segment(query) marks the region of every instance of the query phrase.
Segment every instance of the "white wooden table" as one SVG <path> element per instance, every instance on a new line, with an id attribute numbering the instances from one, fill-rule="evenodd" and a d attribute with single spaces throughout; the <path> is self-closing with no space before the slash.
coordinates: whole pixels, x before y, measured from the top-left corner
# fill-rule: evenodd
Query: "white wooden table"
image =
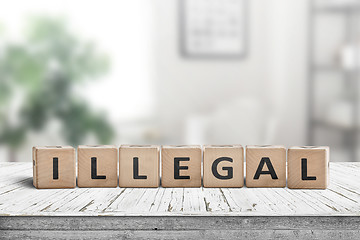
<path id="1" fill-rule="evenodd" d="M 309 239 L 319 239 L 360 238 L 360 163 L 330 163 L 330 187 L 326 190 L 291 190 L 287 188 L 191 188 L 156 188 L 152 189 L 138 188 L 86 188 L 37 190 L 32 185 L 32 163 L 0 163 L 0 238 L 75 238 L 124 238 L 128 237 L 141 238 L 178 238 L 182 239 L 195 238 L 254 238 L 269 239 L 279 237 Z"/>

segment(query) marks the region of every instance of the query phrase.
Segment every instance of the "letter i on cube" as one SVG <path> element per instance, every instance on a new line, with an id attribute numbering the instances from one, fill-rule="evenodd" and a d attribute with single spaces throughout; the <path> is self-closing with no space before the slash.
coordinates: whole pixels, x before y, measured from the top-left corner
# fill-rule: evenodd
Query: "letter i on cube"
<path id="1" fill-rule="evenodd" d="M 75 149 L 70 146 L 46 146 L 44 147 L 33 147 L 33 184 L 36 188 L 41 189 L 68 188 L 75 188 L 76 184 L 75 157 Z"/>

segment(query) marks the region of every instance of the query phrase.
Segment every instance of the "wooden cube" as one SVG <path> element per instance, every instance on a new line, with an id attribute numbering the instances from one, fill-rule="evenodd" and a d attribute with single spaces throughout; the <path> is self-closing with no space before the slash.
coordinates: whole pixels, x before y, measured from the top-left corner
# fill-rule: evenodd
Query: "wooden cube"
<path id="1" fill-rule="evenodd" d="M 33 184 L 36 188 L 41 189 L 64 188 L 74 188 L 76 185 L 75 158 L 75 148 L 68 146 L 47 146 L 45 147 L 33 147 Z"/>
<path id="2" fill-rule="evenodd" d="M 286 187 L 286 150 L 284 146 L 276 146 L 267 145 L 263 146 L 246 146 L 246 187 Z"/>
<path id="3" fill-rule="evenodd" d="M 244 163 L 243 148 L 241 145 L 210 145 L 204 146 L 204 150 L 203 175 L 203 187 L 222 187 L 226 188 L 231 187 L 243 187 L 244 183 L 244 176 L 243 167 Z"/>
<path id="4" fill-rule="evenodd" d="M 288 149 L 288 188 L 297 189 L 326 189 L 328 185 L 328 176 L 329 154 L 329 147 L 323 146 L 319 147 L 306 146 L 302 147 L 292 147 Z"/>
<path id="5" fill-rule="evenodd" d="M 118 150 L 116 146 L 106 145 L 82 145 L 78 147 L 78 187 L 117 187 L 118 180 L 117 171 L 118 154 Z"/>
<path id="6" fill-rule="evenodd" d="M 162 168 L 162 172 L 161 185 L 164 187 L 201 187 L 201 147 L 196 145 L 188 146 L 189 145 L 168 146 L 162 146 L 161 154 Z"/>
<path id="7" fill-rule="evenodd" d="M 119 187 L 159 187 L 160 180 L 159 171 L 160 147 L 153 145 L 122 145 L 119 150 Z"/>

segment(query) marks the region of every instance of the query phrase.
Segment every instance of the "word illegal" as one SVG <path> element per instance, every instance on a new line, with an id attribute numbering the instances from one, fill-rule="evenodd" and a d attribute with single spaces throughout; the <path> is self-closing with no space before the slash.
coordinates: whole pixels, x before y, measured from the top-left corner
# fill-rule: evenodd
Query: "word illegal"
<path id="1" fill-rule="evenodd" d="M 160 187 L 160 159 L 161 161 L 161 187 L 200 187 L 203 179 L 203 187 L 244 187 L 244 148 L 240 145 L 207 145 L 202 147 L 195 145 L 166 146 L 146 145 L 121 145 L 119 149 L 115 146 L 107 145 L 80 145 L 77 150 L 77 187 L 139 187 Z M 288 188 L 317 189 L 326 189 L 328 184 L 329 147 L 292 147 L 287 150 L 284 146 L 255 146 L 245 146 L 246 166 L 246 187 L 286 187 L 286 179 Z M 33 147 L 33 183 L 36 188 L 76 188 L 76 157 L 75 148 L 68 146 Z"/>

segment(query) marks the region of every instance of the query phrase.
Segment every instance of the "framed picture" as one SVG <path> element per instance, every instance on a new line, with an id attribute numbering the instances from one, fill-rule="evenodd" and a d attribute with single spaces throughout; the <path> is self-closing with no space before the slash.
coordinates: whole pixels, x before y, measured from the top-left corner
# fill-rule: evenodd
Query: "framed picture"
<path id="1" fill-rule="evenodd" d="M 242 58 L 246 56 L 247 40 L 247 0 L 179 0 L 179 9 L 180 49 L 181 53 L 184 57 L 205 58 Z"/>

